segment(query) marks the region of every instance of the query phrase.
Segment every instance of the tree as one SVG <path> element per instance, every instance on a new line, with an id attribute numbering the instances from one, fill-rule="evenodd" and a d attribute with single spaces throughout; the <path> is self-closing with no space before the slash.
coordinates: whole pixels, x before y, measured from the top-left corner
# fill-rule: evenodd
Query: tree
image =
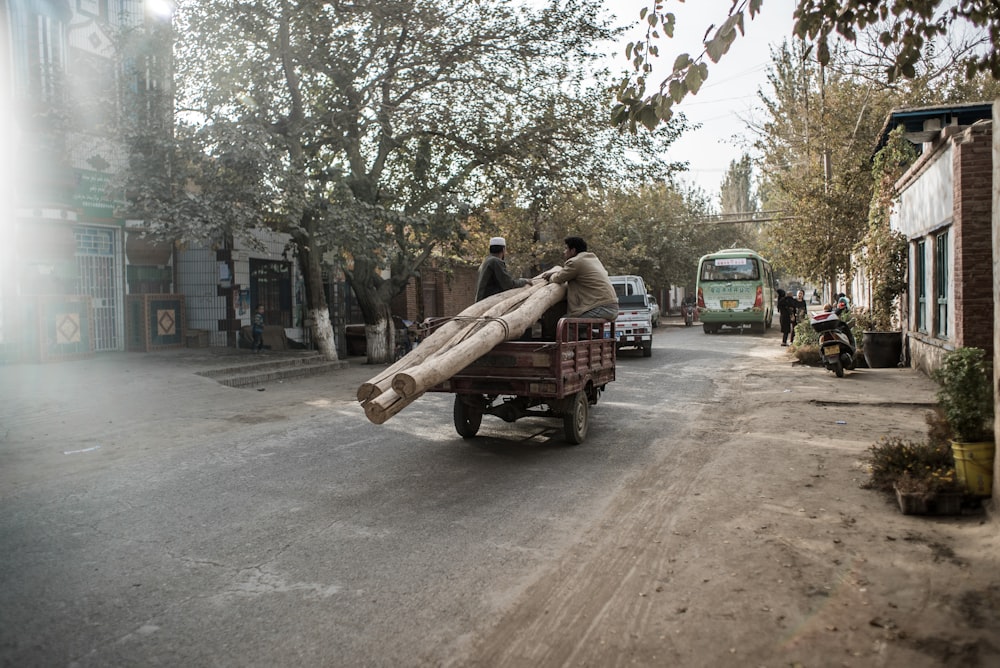
<path id="1" fill-rule="evenodd" d="M 809 49 L 802 41 L 784 44 L 772 51 L 772 66 L 768 75 L 770 91 L 761 93 L 767 119 L 757 128 L 755 145 L 761 156 L 763 185 L 769 209 L 784 211 L 787 220 L 772 228 L 767 238 L 768 255 L 784 270 L 814 281 L 824 281 L 834 287 L 840 275 L 850 279 L 853 271 L 852 253 L 865 231 L 868 205 L 871 198 L 870 146 L 891 106 L 891 98 L 878 86 L 831 67 L 818 65 L 808 57 Z"/>
<path id="2" fill-rule="evenodd" d="M 917 77 L 919 62 L 938 38 L 946 36 L 955 26 L 968 25 L 989 35 L 990 48 L 973 49 L 961 54 L 959 62 L 969 79 L 987 72 L 994 79 L 1000 79 L 1000 16 L 994 0 L 965 0 L 951 4 L 938 0 L 911 0 L 907 2 L 887 2 L 883 0 L 798 0 L 795 11 L 794 35 L 813 44 L 818 64 L 825 66 L 831 61 L 831 36 L 837 35 L 853 44 L 864 29 L 880 24 L 877 40 L 884 48 L 893 47 L 890 60 L 883 70 L 886 81 Z M 625 57 L 632 63 L 632 72 L 623 78 L 617 88 L 617 102 L 611 113 L 612 124 L 636 129 L 639 124 L 650 128 L 673 117 L 673 106 L 689 94 L 696 94 L 710 74 L 707 59 L 716 64 L 738 36 L 743 34 L 746 18 L 752 20 L 761 10 L 763 0 L 733 0 L 728 13 L 719 27 L 711 26 L 706 30 L 702 53 L 695 56 L 683 52 L 675 57 L 671 73 L 648 95 L 646 82 L 653 69 L 651 60 L 659 56 L 659 39 L 672 37 L 676 27 L 675 18 L 662 0 L 651 7 L 642 8 L 639 19 L 647 24 L 646 38 L 626 45 Z"/>
<path id="3" fill-rule="evenodd" d="M 622 184 L 602 189 L 595 188 L 584 192 L 566 192 L 555 198 L 540 221 L 541 241 L 533 250 L 534 258 L 542 267 L 561 263 L 561 240 L 570 234 L 583 236 L 611 274 L 640 274 L 652 288 L 692 285 L 698 260 L 703 254 L 742 243 L 745 238 L 742 226 L 709 224 L 704 221 L 714 212 L 708 196 L 700 190 L 681 188 L 668 180 L 636 186 Z"/>
<path id="4" fill-rule="evenodd" d="M 483 0 L 365 0 L 326 2 L 319 0 L 210 0 L 182 4 L 177 15 L 178 37 L 176 52 L 179 105 L 176 140 L 167 153 L 173 172 L 147 181 L 137 169 L 131 184 L 137 211 L 165 232 L 187 237 L 232 234 L 259 226 L 288 233 L 306 284 L 307 310 L 315 324 L 314 339 L 328 356 L 335 356 L 321 276 L 328 264 L 343 270 L 365 317 L 369 362 L 386 361 L 394 348 L 389 302 L 435 252 L 458 252 L 469 214 L 501 188 L 569 179 L 581 154 L 595 147 L 599 112 L 606 103 L 584 85 L 598 56 L 592 46 L 612 39 L 616 33 L 584 3 L 572 2 L 536 9 Z"/>
<path id="5" fill-rule="evenodd" d="M 758 202 L 752 186 L 753 174 L 753 167 L 751 157 L 747 154 L 743 154 L 740 160 L 731 162 L 720 186 L 720 193 L 721 213 L 726 214 L 751 213 L 758 211 Z"/>

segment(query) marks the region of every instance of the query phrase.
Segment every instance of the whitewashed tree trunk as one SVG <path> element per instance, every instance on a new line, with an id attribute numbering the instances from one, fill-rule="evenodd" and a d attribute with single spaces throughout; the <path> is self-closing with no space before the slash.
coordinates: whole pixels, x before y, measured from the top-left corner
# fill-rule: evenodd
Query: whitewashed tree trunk
<path id="1" fill-rule="evenodd" d="M 365 331 L 368 363 L 385 363 L 391 361 L 395 337 L 395 333 L 391 325 L 391 319 L 382 315 L 374 325 L 365 324 Z"/>
<path id="2" fill-rule="evenodd" d="M 321 309 L 310 309 L 307 313 L 309 318 L 312 322 L 312 339 L 321 355 L 326 359 L 332 361 L 338 361 L 338 355 L 335 342 L 334 333 L 328 309 L 324 307 Z"/>

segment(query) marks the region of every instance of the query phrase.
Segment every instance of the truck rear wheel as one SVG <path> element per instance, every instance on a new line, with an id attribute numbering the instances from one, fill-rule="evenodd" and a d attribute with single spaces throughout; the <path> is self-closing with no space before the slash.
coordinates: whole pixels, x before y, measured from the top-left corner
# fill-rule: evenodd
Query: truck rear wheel
<path id="1" fill-rule="evenodd" d="M 453 414 L 455 427 L 458 434 L 466 439 L 473 438 L 477 433 L 481 425 L 483 414 L 482 410 L 472 406 L 465 402 L 460 395 L 456 395 L 455 400 Z"/>
<path id="2" fill-rule="evenodd" d="M 585 392 L 581 391 L 574 395 L 570 409 L 563 417 L 564 423 L 565 440 L 570 444 L 574 445 L 582 443 L 587 434 L 589 426 L 589 402 Z"/>

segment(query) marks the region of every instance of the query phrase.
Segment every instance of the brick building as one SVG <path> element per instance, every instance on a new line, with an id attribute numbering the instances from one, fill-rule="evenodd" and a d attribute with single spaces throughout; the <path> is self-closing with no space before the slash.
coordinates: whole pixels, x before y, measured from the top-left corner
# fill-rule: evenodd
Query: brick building
<path id="1" fill-rule="evenodd" d="M 901 195 L 891 217 L 891 225 L 909 239 L 909 286 L 902 305 L 902 321 L 912 365 L 928 373 L 939 365 L 943 353 L 961 347 L 983 347 L 992 357 L 994 324 L 992 225 L 993 154 L 992 149 L 992 103 L 978 103 L 892 111 L 884 127 L 882 142 L 893 128 L 904 124 L 907 138 L 921 149 L 919 157 L 896 184 Z"/>

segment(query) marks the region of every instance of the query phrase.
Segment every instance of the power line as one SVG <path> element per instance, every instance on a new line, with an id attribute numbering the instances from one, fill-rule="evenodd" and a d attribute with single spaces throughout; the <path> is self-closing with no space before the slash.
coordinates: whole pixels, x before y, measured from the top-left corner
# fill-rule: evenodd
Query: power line
<path id="1" fill-rule="evenodd" d="M 790 220 L 794 220 L 798 216 L 787 215 L 785 211 L 773 211 L 746 212 L 725 214 L 715 214 L 697 219 L 690 222 L 697 224 L 741 224 L 766 223 Z"/>

